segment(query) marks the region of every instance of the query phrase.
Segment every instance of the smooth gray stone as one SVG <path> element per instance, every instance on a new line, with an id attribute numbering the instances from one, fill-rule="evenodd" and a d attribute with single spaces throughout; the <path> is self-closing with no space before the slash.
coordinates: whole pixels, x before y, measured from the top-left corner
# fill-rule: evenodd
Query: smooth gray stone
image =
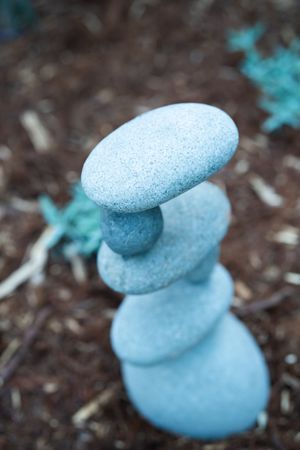
<path id="1" fill-rule="evenodd" d="M 130 294 L 142 294 L 158 290 L 167 286 L 192 271 L 223 238 L 227 230 L 230 217 L 230 203 L 220 188 L 208 182 L 205 182 L 165 204 L 161 206 L 164 223 L 164 230 L 152 248 L 147 252 L 143 254 L 125 257 L 113 252 L 104 242 L 100 248 L 98 256 L 98 267 L 103 280 L 114 290 Z"/>
<path id="2" fill-rule="evenodd" d="M 136 212 L 152 208 L 173 198 L 190 189 L 205 180 L 225 165 L 232 158 L 238 143 L 238 131 L 232 119 L 223 111 L 215 107 L 203 104 L 191 103 L 181 103 L 162 107 L 143 114 L 126 123 L 114 131 L 97 145 L 86 160 L 82 173 L 82 185 L 87 195 L 99 205 L 118 212 Z"/>
<path id="3" fill-rule="evenodd" d="M 139 213 L 130 213 L 126 214 L 114 212 L 105 208 L 102 209 L 101 215 L 102 223 L 101 227 L 103 239 L 110 248 L 115 252 L 125 256 L 141 253 L 149 250 L 157 240 L 163 229 L 163 223 L 162 214 L 160 208 L 156 207 Z"/>
<path id="4" fill-rule="evenodd" d="M 262 354 L 253 337 L 244 325 L 228 312 L 211 330 L 199 344 L 174 359 L 165 361 L 160 364 L 145 367 L 131 364 L 126 362 L 122 364 L 123 377 L 129 397 L 139 412 L 153 424 L 160 428 L 176 434 L 202 439 L 223 439 L 233 434 L 242 432 L 253 426 L 260 413 L 266 408 L 269 395 L 269 374 Z"/>
<path id="5" fill-rule="evenodd" d="M 217 265 L 207 281 L 200 284 L 193 284 L 187 281 L 181 280 L 166 288 L 153 293 L 137 296 L 130 295 L 126 297 L 118 310 L 113 322 L 111 334 L 112 347 L 120 360 L 141 365 L 155 364 L 177 356 L 191 347 L 201 340 L 221 316 L 229 307 L 233 294 L 233 283 L 229 274 L 221 265 Z"/>
<path id="6" fill-rule="evenodd" d="M 193 283 L 201 283 L 205 281 L 210 275 L 216 264 L 219 258 L 220 252 L 220 246 L 218 245 L 210 251 L 205 258 L 201 261 L 199 265 L 197 266 L 189 273 L 186 275 L 187 280 Z"/>

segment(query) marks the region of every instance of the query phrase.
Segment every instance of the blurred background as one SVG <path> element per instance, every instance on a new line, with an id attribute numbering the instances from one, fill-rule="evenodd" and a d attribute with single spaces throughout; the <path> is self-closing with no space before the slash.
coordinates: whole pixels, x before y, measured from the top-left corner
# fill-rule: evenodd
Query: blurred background
<path id="1" fill-rule="evenodd" d="M 300 51 L 300 6 L 298 0 L 105 0 L 0 0 L 0 318 L 0 449 L 45 450 L 127 449 L 192 450 L 293 450 L 300 449 L 300 259 L 299 241 L 300 195 Z M 122 297 L 106 288 L 96 272 L 95 253 L 101 241 L 101 222 L 98 211 L 85 197 L 78 183 L 83 162 L 95 144 L 119 125 L 140 113 L 169 103 L 189 101 L 207 103 L 221 107 L 233 117 L 240 131 L 240 145 L 234 161 L 212 180 L 226 190 L 232 204 L 232 226 L 223 244 L 221 259 L 235 279 L 234 312 L 248 324 L 264 351 L 271 371 L 273 389 L 269 410 L 260 417 L 254 430 L 218 443 L 201 443 L 159 432 L 139 417 L 127 400 L 121 381 L 118 363 L 110 348 L 109 333 L 112 317 Z"/>

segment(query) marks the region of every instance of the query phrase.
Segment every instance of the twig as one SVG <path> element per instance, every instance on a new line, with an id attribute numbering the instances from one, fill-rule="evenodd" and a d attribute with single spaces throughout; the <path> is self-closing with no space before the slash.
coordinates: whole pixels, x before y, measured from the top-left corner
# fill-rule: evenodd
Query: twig
<path id="1" fill-rule="evenodd" d="M 70 246 L 71 247 L 66 249 L 66 256 L 70 263 L 74 278 L 78 284 L 81 284 L 87 281 L 87 271 L 83 258 L 78 254 L 74 248 Z"/>
<path id="2" fill-rule="evenodd" d="M 48 255 L 48 244 L 52 236 L 55 231 L 53 227 L 47 227 L 33 246 L 30 252 L 29 259 L 6 279 L 0 283 L 0 300 L 12 293 L 17 287 L 35 275 L 40 273 L 43 269 L 47 261 Z"/>
<path id="3" fill-rule="evenodd" d="M 283 197 L 276 193 L 276 192 L 273 187 L 269 185 L 261 178 L 257 176 L 252 176 L 250 180 L 250 183 L 253 189 L 262 202 L 271 207 L 281 207 L 284 201 Z"/>
<path id="4" fill-rule="evenodd" d="M 74 425 L 79 426 L 83 424 L 92 416 L 111 401 L 115 393 L 115 386 L 113 386 L 103 391 L 99 394 L 92 400 L 80 408 L 72 417 L 72 421 Z"/>
<path id="5" fill-rule="evenodd" d="M 296 391 L 300 392 L 300 380 L 292 375 L 286 372 L 284 372 L 282 376 L 282 380 L 285 385 L 291 388 Z"/>
<path id="6" fill-rule="evenodd" d="M 29 326 L 25 332 L 21 345 L 17 351 L 7 363 L 3 368 L 3 369 L 0 373 L 0 385 L 3 386 L 11 377 L 15 372 L 25 357 L 29 349 L 33 343 L 38 334 L 40 330 L 47 320 L 53 309 L 48 306 L 41 309 L 38 313 L 33 323 Z"/>
<path id="7" fill-rule="evenodd" d="M 40 118 L 36 112 L 31 110 L 27 110 L 21 115 L 20 120 L 22 125 L 26 131 L 35 149 L 39 153 L 44 153 L 48 152 L 52 144 L 52 140 L 49 132 L 47 128 L 43 124 L 40 119 Z"/>
<path id="8" fill-rule="evenodd" d="M 0 357 L 0 373 L 2 369 L 12 357 L 20 347 L 20 340 L 17 338 L 11 340 L 6 348 L 2 353 Z"/>
<path id="9" fill-rule="evenodd" d="M 289 287 L 285 287 L 280 290 L 272 295 L 268 298 L 250 303 L 251 304 L 240 306 L 235 308 L 235 312 L 240 316 L 244 316 L 246 315 L 255 313 L 264 310 L 272 308 L 276 306 L 282 302 L 286 297 L 290 296 L 293 291 L 293 289 Z"/>

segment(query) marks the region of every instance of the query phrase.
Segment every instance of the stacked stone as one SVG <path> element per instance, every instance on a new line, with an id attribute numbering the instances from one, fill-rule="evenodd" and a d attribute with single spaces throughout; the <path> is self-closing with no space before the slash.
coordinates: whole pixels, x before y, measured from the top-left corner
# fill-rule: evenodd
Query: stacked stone
<path id="1" fill-rule="evenodd" d="M 221 438 L 244 430 L 253 425 L 258 415 L 266 406 L 269 388 L 268 372 L 262 354 L 248 330 L 228 311 L 233 294 L 233 284 L 229 273 L 218 263 L 219 245 L 226 233 L 230 217 L 230 205 L 224 193 L 215 185 L 204 181 L 228 162 L 237 147 L 238 133 L 233 121 L 223 111 L 208 105 L 187 103 L 167 106 L 146 113 L 120 127 L 98 144 L 85 163 L 82 175 L 82 183 L 87 195 L 101 207 L 104 242 L 99 250 L 98 263 L 100 274 L 110 287 L 127 294 L 113 321 L 111 337 L 113 349 L 121 362 L 123 376 L 129 397 L 143 416 L 160 428 L 179 434 L 205 439 Z"/>

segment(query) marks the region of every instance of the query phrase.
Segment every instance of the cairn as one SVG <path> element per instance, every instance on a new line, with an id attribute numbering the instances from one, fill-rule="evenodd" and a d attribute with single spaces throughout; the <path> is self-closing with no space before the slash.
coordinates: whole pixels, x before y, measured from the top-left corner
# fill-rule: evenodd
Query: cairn
<path id="1" fill-rule="evenodd" d="M 233 294 L 233 282 L 228 272 L 218 261 L 220 243 L 226 233 L 230 218 L 230 205 L 225 195 L 216 185 L 205 181 L 225 165 L 234 154 L 238 141 L 238 131 L 230 117 L 218 108 L 202 104 L 186 103 L 162 107 L 141 115 L 120 127 L 100 142 L 88 157 L 82 172 L 82 182 L 85 193 L 101 207 L 104 242 L 99 250 L 98 267 L 103 280 L 113 289 L 126 294 L 113 322 L 111 336 L 112 346 L 121 363 L 124 382 L 130 399 L 140 413 L 157 427 L 178 434 L 203 439 L 217 439 L 246 430 L 254 424 L 258 415 L 266 406 L 269 390 L 269 376 L 262 354 L 250 332 L 229 310 Z"/>

